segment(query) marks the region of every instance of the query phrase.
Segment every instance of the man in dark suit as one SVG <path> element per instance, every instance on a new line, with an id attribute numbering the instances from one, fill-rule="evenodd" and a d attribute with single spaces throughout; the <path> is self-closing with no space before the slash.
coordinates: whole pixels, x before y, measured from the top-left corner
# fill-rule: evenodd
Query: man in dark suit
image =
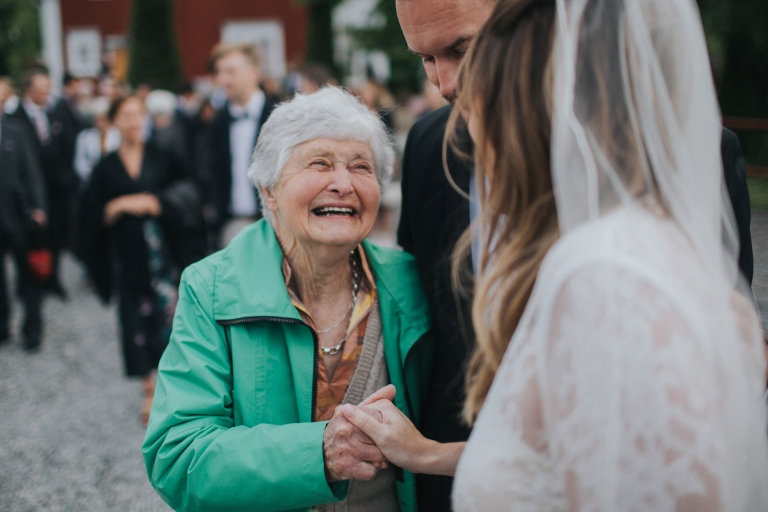
<path id="1" fill-rule="evenodd" d="M 451 109 L 450 105 L 432 112 L 418 121 L 408 135 L 403 162 L 402 183 L 402 209 L 397 242 L 415 257 L 420 279 L 435 317 L 434 324 L 436 347 L 432 378 L 423 407 L 421 429 L 423 435 L 440 442 L 466 441 L 470 429 L 460 421 L 460 414 L 464 398 L 464 380 L 465 366 L 474 345 L 474 336 L 471 323 L 471 284 L 467 284 L 467 294 L 459 296 L 454 295 L 451 280 L 451 256 L 458 240 L 470 223 L 470 202 L 464 197 L 474 189 L 471 166 L 448 149 L 448 164 L 452 179 L 462 192 L 456 191 L 445 175 L 442 159 L 443 137 Z M 437 0 L 397 0 L 396 5 L 398 17 L 410 51 L 421 57 L 429 80 L 439 89 L 441 95 L 451 103 L 455 98 L 455 82 L 459 65 L 471 41 L 488 18 L 496 4 L 496 0 L 467 0 L 460 2 Z M 417 475 L 417 497 L 420 511 L 449 511 L 452 478 L 441 476 Z M 471 261 L 466 261 L 463 275 L 472 275 Z M 467 133 L 459 137 L 469 146 Z"/>
<path id="2" fill-rule="evenodd" d="M 35 279 L 29 266 L 27 236 L 30 230 L 42 228 L 47 223 L 45 191 L 42 174 L 34 150 L 34 144 L 25 127 L 18 122 L 3 115 L 2 108 L 5 98 L 0 93 L 0 256 L 7 250 L 11 251 L 15 262 L 19 292 L 25 306 L 25 318 L 23 323 L 24 349 L 33 350 L 40 346 L 42 331 L 41 305 L 43 292 L 41 283 Z M 9 340 L 10 296 L 4 263 L 0 257 L 0 343 Z"/>
<path id="3" fill-rule="evenodd" d="M 448 149 L 447 161 L 451 178 L 462 192 L 458 192 L 446 177 L 442 158 L 443 138 L 451 109 L 450 105 L 432 112 L 416 122 L 409 133 L 404 153 L 402 177 L 402 208 L 397 242 L 415 257 L 420 279 L 435 317 L 434 328 L 437 345 L 431 381 L 423 408 L 421 430 L 426 437 L 442 442 L 465 441 L 470 431 L 459 419 L 464 396 L 463 390 L 466 365 L 474 345 L 470 315 L 471 301 L 471 283 L 464 286 L 466 294 L 458 296 L 452 290 L 450 259 L 458 240 L 479 212 L 472 166 Z M 455 82 L 459 65 L 471 41 L 488 18 L 496 4 L 496 0 L 467 0 L 460 2 L 437 0 L 397 0 L 396 5 L 399 20 L 410 51 L 421 57 L 429 80 L 438 87 L 442 96 L 451 103 L 455 98 Z M 724 171 L 734 205 L 742 245 L 743 273 L 751 277 L 751 240 L 749 236 L 749 201 L 741 152 L 734 134 L 726 131 L 723 138 Z M 450 510 L 451 477 L 417 475 L 418 504 L 421 512 Z M 473 248 L 470 261 L 465 261 L 463 275 L 471 275 L 477 248 Z M 462 129 L 457 138 L 469 148 L 468 134 Z"/>
<path id="4" fill-rule="evenodd" d="M 750 228 L 751 218 L 751 211 L 746 172 L 746 164 L 737 134 L 723 127 L 721 146 L 725 183 L 733 208 L 740 245 L 738 264 L 740 270 L 748 284 L 752 284 L 754 269 L 753 252 Z"/>
<path id="5" fill-rule="evenodd" d="M 442 162 L 442 141 L 451 107 L 447 106 L 430 113 L 413 126 L 408 136 L 403 162 L 401 218 L 397 234 L 398 244 L 415 256 L 418 273 L 434 316 L 433 326 L 437 347 L 434 353 L 432 375 L 421 415 L 421 431 L 426 437 L 441 442 L 466 441 L 471 430 L 459 420 L 464 397 L 464 382 L 465 364 L 473 347 L 473 333 L 471 319 L 471 284 L 466 284 L 469 295 L 455 295 L 451 280 L 451 256 L 458 240 L 470 223 L 470 202 L 455 190 L 445 175 Z M 452 478 L 443 476 L 417 475 L 417 495 L 420 511 L 450 511 L 450 497 Z M 469 193 L 471 172 L 466 162 L 449 149 L 447 161 L 453 180 L 465 194 Z M 472 265 L 466 261 L 462 272 L 467 275 L 472 273 Z"/>
<path id="6" fill-rule="evenodd" d="M 21 81 L 23 97 L 17 109 L 11 116 L 21 122 L 27 129 L 34 143 L 35 151 L 38 156 L 43 173 L 49 208 L 49 228 L 46 235 L 48 245 L 53 255 L 54 267 L 52 276 L 47 285 L 48 290 L 63 297 L 67 296 L 59 280 L 59 255 L 62 248 L 70 245 L 74 220 L 76 195 L 79 183 L 79 179 L 73 167 L 73 154 L 67 144 L 67 136 L 62 122 L 51 115 L 47 109 L 51 85 L 50 78 L 46 70 L 39 68 L 25 72 Z"/>
<path id="7" fill-rule="evenodd" d="M 224 247 L 242 229 L 260 217 L 260 211 L 257 194 L 246 174 L 260 129 L 275 106 L 275 102 L 259 88 L 260 75 L 258 54 L 255 48 L 249 45 L 223 45 L 214 49 L 212 60 L 214 64 L 217 84 L 223 88 L 228 98 L 227 105 L 218 112 L 211 125 L 212 155 L 212 196 L 209 200 L 215 208 L 216 216 L 214 228 L 218 233 L 219 246 Z"/>
<path id="8" fill-rule="evenodd" d="M 64 139 L 68 158 L 73 161 L 75 152 L 76 140 L 79 132 L 88 127 L 86 120 L 80 115 L 77 103 L 77 91 L 80 83 L 80 79 L 66 73 L 63 79 L 63 88 L 61 97 L 57 99 L 50 111 L 50 118 L 54 121 L 60 122 L 62 127 L 62 136 Z"/>

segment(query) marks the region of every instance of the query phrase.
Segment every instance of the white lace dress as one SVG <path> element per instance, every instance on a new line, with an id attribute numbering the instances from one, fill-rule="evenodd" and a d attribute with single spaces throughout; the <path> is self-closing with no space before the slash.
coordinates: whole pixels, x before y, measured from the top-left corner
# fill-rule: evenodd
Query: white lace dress
<path id="1" fill-rule="evenodd" d="M 765 432 L 765 409 L 761 401 L 763 386 L 762 332 L 752 307 L 738 294 L 723 298 L 704 271 L 687 240 L 675 224 L 638 207 L 628 207 L 572 231 L 558 241 L 546 256 L 526 311 L 512 340 L 457 468 L 452 502 L 456 511 L 676 511 L 681 512 L 768 511 L 768 445 Z"/>

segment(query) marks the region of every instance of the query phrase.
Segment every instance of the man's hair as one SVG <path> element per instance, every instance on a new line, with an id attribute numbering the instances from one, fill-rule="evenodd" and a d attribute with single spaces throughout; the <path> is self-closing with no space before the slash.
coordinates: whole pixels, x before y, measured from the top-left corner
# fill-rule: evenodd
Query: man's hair
<path id="1" fill-rule="evenodd" d="M 306 79 L 315 83 L 319 89 L 329 84 L 328 83 L 331 77 L 331 73 L 327 67 L 321 64 L 313 63 L 302 65 L 301 72 Z"/>
<path id="2" fill-rule="evenodd" d="M 42 67 L 35 67 L 26 71 L 21 75 L 20 82 L 21 87 L 23 91 L 27 91 L 31 87 L 34 77 L 40 75 L 49 76 L 49 73 L 47 69 Z"/>
<path id="3" fill-rule="evenodd" d="M 222 58 L 233 53 L 239 53 L 245 56 L 249 63 L 256 67 L 260 66 L 260 60 L 258 51 L 256 47 L 250 44 L 244 43 L 239 44 L 220 44 L 213 48 L 210 59 L 211 68 L 214 69 L 217 62 Z"/>
<path id="4" fill-rule="evenodd" d="M 76 77 L 67 71 L 63 76 L 62 83 L 65 87 L 78 80 L 78 77 Z"/>

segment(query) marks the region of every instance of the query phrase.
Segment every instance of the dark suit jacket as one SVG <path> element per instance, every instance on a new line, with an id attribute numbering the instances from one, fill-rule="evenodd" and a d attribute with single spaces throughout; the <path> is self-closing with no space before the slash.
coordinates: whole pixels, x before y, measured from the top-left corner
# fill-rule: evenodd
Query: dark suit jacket
<path id="1" fill-rule="evenodd" d="M 105 302 L 109 301 L 115 283 L 122 289 L 129 289 L 140 294 L 151 294 L 148 252 L 144 232 L 144 219 L 125 214 L 111 226 L 105 226 L 103 220 L 105 206 L 112 200 L 123 195 L 147 192 L 157 196 L 161 204 L 161 214 L 157 219 L 162 227 L 168 257 L 181 269 L 204 256 L 205 250 L 202 215 L 197 187 L 191 174 L 171 152 L 156 146 L 150 142 L 146 145 L 140 174 L 136 179 L 130 177 L 116 151 L 104 156 L 94 169 L 90 182 L 80 198 L 78 221 L 80 229 L 77 247 L 78 256 L 87 264 L 98 293 Z M 119 269 L 119 282 L 113 283 L 115 267 Z M 120 263 L 116 266 L 112 264 L 114 260 Z"/>
<path id="2" fill-rule="evenodd" d="M 51 193 L 50 187 L 69 189 L 77 184 L 79 179 L 73 168 L 73 155 L 68 148 L 66 134 L 63 123 L 48 113 L 50 136 L 48 143 L 43 144 L 37 136 L 35 126 L 21 103 L 20 103 L 16 111 L 10 116 L 24 124 L 31 135 L 35 150 L 39 157 L 46 183 Z"/>
<path id="3" fill-rule="evenodd" d="M 60 123 L 62 127 L 62 137 L 64 140 L 64 146 L 66 153 L 66 157 L 70 163 L 74 161 L 77 134 L 87 127 L 87 123 L 82 118 L 70 102 L 65 98 L 61 96 L 56 102 L 51 111 L 49 117 L 51 121 Z"/>
<path id="4" fill-rule="evenodd" d="M 29 218 L 30 211 L 36 209 L 47 210 L 46 198 L 42 175 L 37 157 L 34 152 L 33 142 L 24 126 L 17 121 L 6 117 L 0 117 L 0 230 L 10 237 L 22 236 Z"/>
<path id="5" fill-rule="evenodd" d="M 68 145 L 64 124 L 48 113 L 50 139 L 44 144 L 38 137 L 34 126 L 21 103 L 18 108 L 11 116 L 17 119 L 25 125 L 29 134 L 34 143 L 35 151 L 38 156 L 43 174 L 48 201 L 49 211 L 49 221 L 46 231 L 44 246 L 54 249 L 70 245 L 74 227 L 74 215 L 75 199 L 79 185 L 79 178 L 73 167 L 73 156 Z"/>
<path id="6" fill-rule="evenodd" d="M 402 208 L 397 241 L 408 252 L 414 255 L 420 279 L 435 317 L 434 326 L 435 346 L 433 372 L 423 407 L 421 429 L 426 437 L 442 442 L 462 441 L 468 438 L 469 430 L 459 419 L 464 396 L 464 383 L 465 363 L 473 345 L 469 300 L 456 300 L 451 283 L 451 254 L 459 238 L 469 225 L 469 202 L 452 188 L 444 173 L 442 158 L 442 141 L 451 106 L 446 106 L 425 116 L 414 125 L 408 136 L 403 161 L 402 192 Z M 417 492 L 420 512 L 450 510 L 450 493 L 452 478 L 419 475 L 417 479 Z M 465 162 L 449 151 L 448 162 L 452 177 L 465 192 L 469 190 L 470 171 Z M 471 273 L 471 262 L 466 261 L 466 272 Z"/>
<path id="7" fill-rule="evenodd" d="M 739 236 L 740 250 L 738 264 L 741 272 L 751 286 L 754 270 L 752 241 L 750 232 L 751 214 L 750 201 L 746 176 L 746 165 L 738 138 L 735 133 L 723 127 L 721 147 L 725 181 L 733 209 Z"/>
<path id="8" fill-rule="evenodd" d="M 214 204 L 217 214 L 217 224 L 221 224 L 230 216 L 229 209 L 231 198 L 232 177 L 231 172 L 230 136 L 229 129 L 233 120 L 226 105 L 217 114 L 211 124 L 211 136 L 212 148 L 211 155 L 213 159 L 210 166 L 212 176 L 211 191 L 212 196 L 207 197 L 207 201 Z M 255 147 L 261 127 L 267 119 L 276 105 L 275 101 L 267 97 L 260 117 L 257 121 L 256 137 L 253 142 L 253 147 Z M 258 205 L 258 196 L 254 188 L 257 199 Z"/>

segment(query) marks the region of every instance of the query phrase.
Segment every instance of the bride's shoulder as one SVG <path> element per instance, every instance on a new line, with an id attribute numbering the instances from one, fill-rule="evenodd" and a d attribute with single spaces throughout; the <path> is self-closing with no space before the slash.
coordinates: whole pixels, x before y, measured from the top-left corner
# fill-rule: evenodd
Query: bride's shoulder
<path id="1" fill-rule="evenodd" d="M 597 265 L 606 266 L 619 266 L 628 270 L 633 270 L 647 274 L 677 274 L 681 269 L 696 266 L 699 262 L 691 260 L 692 248 L 686 237 L 676 224 L 661 214 L 639 207 L 624 207 L 593 221 L 587 222 L 570 230 L 555 243 L 546 256 L 540 271 L 540 277 L 569 274 L 581 268 Z"/>

